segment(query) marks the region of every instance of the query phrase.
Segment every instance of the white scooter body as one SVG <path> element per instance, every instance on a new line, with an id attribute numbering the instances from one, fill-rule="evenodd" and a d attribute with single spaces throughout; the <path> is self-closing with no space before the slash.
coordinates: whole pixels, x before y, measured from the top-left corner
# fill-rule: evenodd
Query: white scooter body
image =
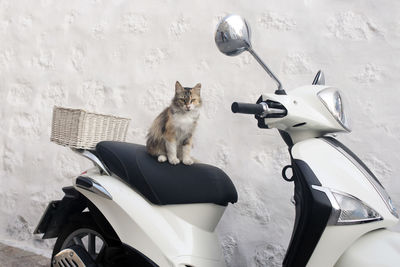
<path id="1" fill-rule="evenodd" d="M 378 239 L 368 245 L 369 250 L 382 251 L 382 244 L 387 239 L 386 249 L 399 234 L 385 230 L 373 231 L 395 225 L 399 221 L 390 211 L 363 171 L 358 168 L 345 154 L 320 137 L 327 133 L 346 131 L 334 119 L 317 97 L 318 92 L 329 87 L 315 85 L 302 87 L 292 91 L 289 95 L 278 95 L 272 94 L 263 96 L 263 100 L 272 100 L 282 103 L 288 111 L 284 118 L 264 119 L 268 125 L 286 131 L 295 141 L 291 150 L 293 159 L 305 161 L 321 183 L 320 189 L 328 188 L 349 194 L 361 200 L 380 214 L 384 219 L 374 222 L 350 225 L 328 225 L 322 235 L 306 266 L 334 266 L 343 254 L 337 266 L 375 266 L 380 261 L 388 266 L 393 266 L 400 261 L 400 253 L 393 248 L 390 257 L 378 257 L 366 263 L 353 255 L 364 255 L 359 250 L 365 248 L 365 240 Z M 84 174 L 98 183 L 112 196 L 112 200 L 81 188 L 75 185 L 76 189 L 92 202 L 100 210 L 110 223 L 122 241 L 139 251 L 160 266 L 225 266 L 219 243 L 214 231 L 226 207 L 213 204 L 154 205 L 116 176 L 101 175 L 96 167 Z M 300 122 L 306 122 L 305 127 L 290 127 Z M 385 250 L 387 255 L 391 250 Z M 357 245 L 360 241 L 364 245 Z"/>
<path id="2" fill-rule="evenodd" d="M 97 168 L 92 168 L 83 175 L 91 178 L 104 188 L 113 199 L 109 199 L 103 196 L 81 188 L 74 183 L 75 188 L 94 204 L 102 213 L 110 223 L 122 242 L 141 252 L 159 266 L 172 266 L 176 267 L 191 266 L 218 267 L 225 265 L 218 240 L 214 230 L 224 212 L 226 207 L 210 203 L 198 204 L 168 205 L 157 206 L 147 200 L 139 193 L 115 176 L 101 175 Z"/>

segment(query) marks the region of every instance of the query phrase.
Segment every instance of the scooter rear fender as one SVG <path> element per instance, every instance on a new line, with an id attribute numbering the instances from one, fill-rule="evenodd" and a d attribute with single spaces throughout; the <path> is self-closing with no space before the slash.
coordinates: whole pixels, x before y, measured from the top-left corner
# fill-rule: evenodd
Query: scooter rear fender
<path id="1" fill-rule="evenodd" d="M 63 190 L 65 194 L 62 200 L 56 200 L 49 203 L 38 224 L 33 234 L 44 234 L 42 238 L 45 239 L 58 237 L 65 224 L 75 216 L 81 213 L 84 209 L 88 207 L 87 199 L 82 195 L 73 187 L 64 187 Z"/>

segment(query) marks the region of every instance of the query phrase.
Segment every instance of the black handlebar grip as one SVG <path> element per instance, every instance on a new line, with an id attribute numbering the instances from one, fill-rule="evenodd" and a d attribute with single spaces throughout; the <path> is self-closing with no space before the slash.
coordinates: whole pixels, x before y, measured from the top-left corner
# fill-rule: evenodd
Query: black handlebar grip
<path id="1" fill-rule="evenodd" d="M 262 105 L 260 104 L 242 103 L 235 102 L 233 103 L 232 104 L 231 109 L 233 113 L 239 113 L 250 114 L 259 115 L 263 113 L 264 111 L 264 109 Z"/>

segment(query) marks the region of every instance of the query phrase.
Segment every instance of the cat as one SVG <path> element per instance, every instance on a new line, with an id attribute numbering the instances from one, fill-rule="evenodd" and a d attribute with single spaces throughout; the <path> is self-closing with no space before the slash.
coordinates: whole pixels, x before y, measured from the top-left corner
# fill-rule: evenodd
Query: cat
<path id="1" fill-rule="evenodd" d="M 149 154 L 156 157 L 160 163 L 168 160 L 170 164 L 177 165 L 181 160 L 183 164 L 190 165 L 194 162 L 190 155 L 192 144 L 192 138 L 200 113 L 200 109 L 202 102 L 200 95 L 201 84 L 199 83 L 192 88 L 188 87 L 184 87 L 176 80 L 175 87 L 175 95 L 170 106 L 165 109 L 156 117 L 151 126 L 147 135 L 146 147 Z"/>

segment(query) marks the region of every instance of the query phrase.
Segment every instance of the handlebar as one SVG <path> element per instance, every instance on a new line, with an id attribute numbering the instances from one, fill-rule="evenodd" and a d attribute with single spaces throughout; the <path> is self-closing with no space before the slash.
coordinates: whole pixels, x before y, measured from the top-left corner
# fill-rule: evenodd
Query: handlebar
<path id="1" fill-rule="evenodd" d="M 233 102 L 231 108 L 232 112 L 235 113 L 251 114 L 256 115 L 262 115 L 265 110 L 264 106 L 262 104 L 258 104 L 246 103 Z"/>

